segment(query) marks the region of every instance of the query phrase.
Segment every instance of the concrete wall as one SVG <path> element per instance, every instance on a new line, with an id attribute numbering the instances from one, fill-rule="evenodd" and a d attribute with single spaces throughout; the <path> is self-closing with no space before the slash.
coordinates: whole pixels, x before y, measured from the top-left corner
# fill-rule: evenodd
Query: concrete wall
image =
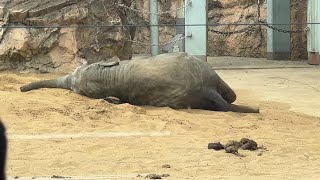
<path id="1" fill-rule="evenodd" d="M 251 31 L 238 34 L 228 35 L 222 35 L 211 32 L 208 35 L 208 52 L 210 56 L 231 56 L 254 57 L 266 57 L 267 45 L 267 36 L 266 27 L 255 26 Z M 209 0 L 209 8 L 208 17 L 209 23 L 252 23 L 257 21 L 257 0 Z M 292 34 L 292 60 L 307 59 L 307 39 L 306 33 L 300 33 L 296 34 Z M 291 0 L 291 12 L 292 22 L 307 22 L 307 1 L 295 0 Z M 149 33 L 147 28 L 138 28 L 136 39 L 139 43 L 133 43 L 134 53 L 149 53 Z M 174 27 L 160 27 L 160 42 L 165 43 L 170 41 L 174 37 L 175 31 Z M 160 11 L 172 10 L 176 8 L 176 0 L 159 0 Z M 160 23 L 175 23 L 175 13 L 174 12 L 160 16 Z M 226 26 L 214 27 L 215 30 L 226 31 L 231 31 L 240 29 L 244 27 Z M 266 20 L 266 0 L 259 0 L 263 3 L 261 10 L 261 19 Z M 137 0 L 138 7 L 148 10 L 148 0 Z M 148 15 L 145 13 L 142 21 L 148 22 Z M 301 25 L 299 26 L 292 27 L 292 29 L 302 29 L 305 27 Z"/>

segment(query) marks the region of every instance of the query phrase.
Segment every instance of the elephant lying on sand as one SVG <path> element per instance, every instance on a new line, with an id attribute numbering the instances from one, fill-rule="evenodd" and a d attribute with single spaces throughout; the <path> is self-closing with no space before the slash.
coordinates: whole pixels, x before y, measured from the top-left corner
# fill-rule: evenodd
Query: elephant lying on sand
<path id="1" fill-rule="evenodd" d="M 173 53 L 169 54 L 164 54 L 153 57 L 140 60 L 123 61 L 110 63 L 100 62 L 88 65 L 83 65 L 70 74 L 60 78 L 35 82 L 29 84 L 21 87 L 22 92 L 40 88 L 61 88 L 68 89 L 91 98 L 98 98 L 115 97 L 121 100 L 121 102 L 128 103 L 135 105 L 146 105 L 162 107 L 166 106 L 176 109 L 181 109 L 188 108 L 221 111 L 230 111 L 248 113 L 258 113 L 260 109 L 251 107 L 230 104 L 236 100 L 236 95 L 232 89 L 219 77 L 209 64 L 185 53 Z"/>

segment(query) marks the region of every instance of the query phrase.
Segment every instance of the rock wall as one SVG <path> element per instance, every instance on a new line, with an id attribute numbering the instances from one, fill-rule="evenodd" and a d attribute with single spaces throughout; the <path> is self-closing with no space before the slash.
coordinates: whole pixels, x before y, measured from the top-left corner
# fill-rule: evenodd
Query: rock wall
<path id="1" fill-rule="evenodd" d="M 0 70 L 13 69 L 31 71 L 49 72 L 56 71 L 64 72 L 70 70 L 84 62 L 90 63 L 117 56 L 121 59 L 130 59 L 133 54 L 150 53 L 150 36 L 148 27 L 94 27 L 81 26 L 86 24 L 111 25 L 132 24 L 147 25 L 149 20 L 149 1 L 145 0 L 42 0 L 0 0 L 0 25 L 5 27 L 10 26 L 20 26 L 20 28 L 0 28 Z M 219 26 L 208 28 L 220 31 L 231 31 L 248 28 L 245 32 L 227 35 L 219 34 L 209 31 L 209 47 L 208 52 L 210 56 L 232 56 L 255 57 L 266 57 L 266 28 L 262 26 L 247 27 L 243 26 Z M 209 10 L 208 19 L 209 23 L 253 23 L 258 21 L 258 15 L 257 0 L 209 0 Z M 159 0 L 159 12 L 170 11 L 159 16 L 160 24 L 175 24 L 177 0 Z M 292 60 L 307 58 L 305 33 L 292 34 Z M 292 0 L 292 22 L 306 22 L 307 1 Z M 160 27 L 160 38 L 161 48 L 175 36 L 175 27 Z M 262 4 L 260 13 L 262 21 L 266 19 L 266 0 L 260 0 Z M 292 29 L 303 29 L 303 26 L 297 26 Z M 72 27 L 60 27 L 64 25 L 75 25 Z M 22 26 L 37 26 L 31 29 Z M 51 26 L 49 29 L 38 26 Z M 121 4 L 130 7 L 118 6 Z"/>

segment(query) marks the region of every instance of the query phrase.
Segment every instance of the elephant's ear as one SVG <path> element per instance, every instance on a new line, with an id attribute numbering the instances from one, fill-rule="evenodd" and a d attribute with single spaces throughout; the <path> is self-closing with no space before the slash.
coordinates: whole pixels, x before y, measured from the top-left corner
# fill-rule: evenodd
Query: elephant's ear
<path id="1" fill-rule="evenodd" d="M 114 66 L 119 65 L 120 59 L 116 56 L 111 57 L 113 58 L 108 59 L 98 62 L 99 65 L 106 67 L 110 67 Z"/>
<path id="2" fill-rule="evenodd" d="M 105 67 L 110 67 L 119 65 L 119 62 L 115 61 L 111 62 L 100 62 L 97 64 Z"/>

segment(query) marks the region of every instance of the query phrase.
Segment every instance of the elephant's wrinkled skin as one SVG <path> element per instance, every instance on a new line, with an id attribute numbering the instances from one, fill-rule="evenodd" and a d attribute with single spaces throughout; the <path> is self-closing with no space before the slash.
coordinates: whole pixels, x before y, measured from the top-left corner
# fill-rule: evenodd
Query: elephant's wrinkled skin
<path id="1" fill-rule="evenodd" d="M 112 63 L 108 63 L 100 62 L 88 65 L 81 66 L 72 73 L 68 75 L 57 79 L 34 82 L 21 87 L 22 92 L 40 88 L 61 88 L 73 90 L 75 92 L 93 98 L 118 97 L 121 101 L 136 105 L 148 105 L 162 107 L 166 106 L 176 109 L 190 108 L 223 111 L 229 111 L 251 113 L 257 113 L 260 109 L 230 104 L 235 101 L 236 95 L 232 89 L 219 77 L 209 64 L 185 53 L 173 53 L 159 55 L 155 57 L 139 60 L 124 61 Z"/>

